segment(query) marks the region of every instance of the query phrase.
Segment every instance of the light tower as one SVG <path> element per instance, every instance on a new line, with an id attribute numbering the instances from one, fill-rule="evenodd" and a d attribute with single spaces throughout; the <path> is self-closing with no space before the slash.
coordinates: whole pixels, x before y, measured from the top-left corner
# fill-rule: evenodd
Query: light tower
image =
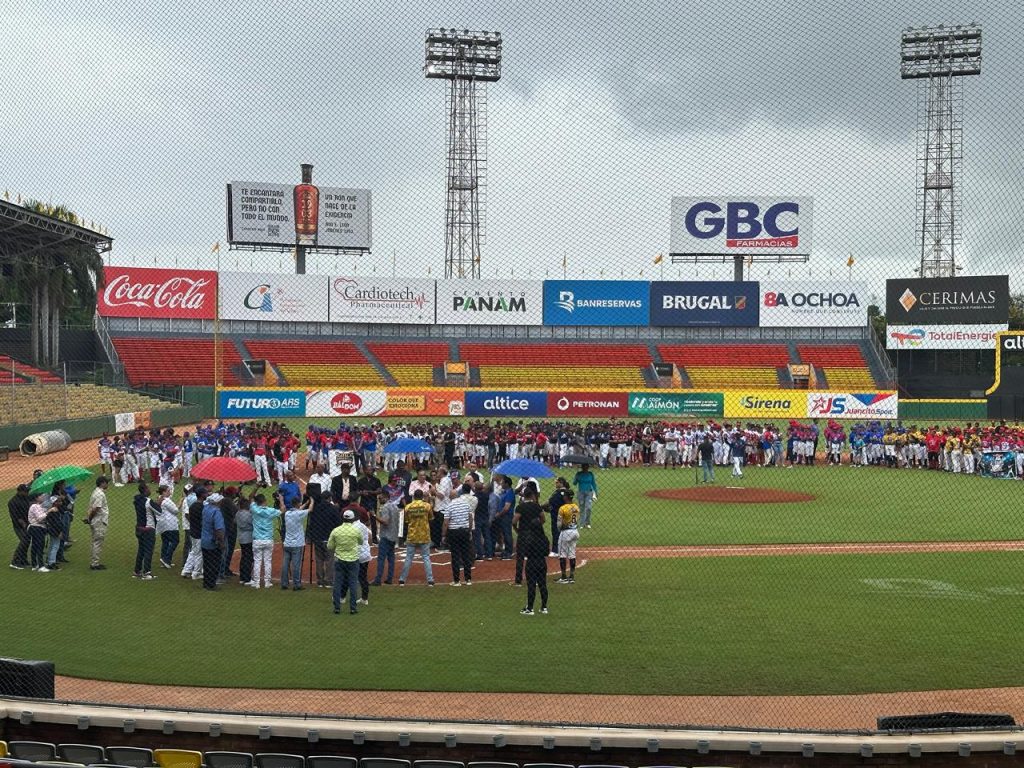
<path id="1" fill-rule="evenodd" d="M 961 268 L 956 262 L 956 249 L 961 239 L 960 231 L 962 155 L 962 130 L 963 76 L 981 74 L 981 26 L 973 24 L 953 27 L 908 28 L 901 37 L 901 78 L 922 80 L 918 90 L 918 165 L 917 214 L 921 254 L 920 277 L 952 277 Z"/>
<path id="2" fill-rule="evenodd" d="M 500 80 L 502 39 L 499 32 L 441 29 L 427 30 L 425 47 L 425 73 L 427 78 L 444 79 L 450 81 L 446 96 L 446 111 L 448 116 L 445 260 L 445 278 L 480 278 L 481 245 L 485 237 L 486 165 L 486 84 Z"/>

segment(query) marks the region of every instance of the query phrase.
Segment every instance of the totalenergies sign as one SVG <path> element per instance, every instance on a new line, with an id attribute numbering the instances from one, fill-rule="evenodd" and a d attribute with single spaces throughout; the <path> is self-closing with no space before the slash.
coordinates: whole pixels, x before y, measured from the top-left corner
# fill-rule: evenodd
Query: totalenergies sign
<path id="1" fill-rule="evenodd" d="M 813 200 L 809 197 L 673 197 L 671 205 L 670 250 L 673 254 L 711 254 L 742 255 L 754 253 L 777 254 L 809 254 L 811 246 Z"/>
<path id="2" fill-rule="evenodd" d="M 216 272 L 195 270 L 159 269 L 107 266 L 104 270 L 104 284 L 97 294 L 97 309 L 100 316 L 111 317 L 197 319 L 215 319 L 218 283 Z"/>

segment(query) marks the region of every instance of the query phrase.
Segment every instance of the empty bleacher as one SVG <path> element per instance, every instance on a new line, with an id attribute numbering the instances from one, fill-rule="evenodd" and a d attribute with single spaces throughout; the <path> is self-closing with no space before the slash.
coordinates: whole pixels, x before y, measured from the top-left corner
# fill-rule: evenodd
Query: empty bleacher
<path id="1" fill-rule="evenodd" d="M 803 362 L 814 366 L 823 371 L 828 388 L 832 390 L 874 390 L 877 384 L 859 346 L 849 344 L 847 345 L 798 345 L 797 350 Z"/>
<path id="2" fill-rule="evenodd" d="M 36 368 L 13 359 L 5 355 L 0 355 L 0 384 L 25 384 L 33 382 L 38 383 L 61 383 L 63 379 L 51 372 Z"/>
<path id="3" fill-rule="evenodd" d="M 244 344 L 253 359 L 265 359 L 273 363 L 284 377 L 287 384 L 293 386 L 326 387 L 349 386 L 383 386 L 386 382 L 354 342 L 345 341 L 326 342 L 288 339 L 279 341 L 259 340 L 247 340 Z"/>
<path id="4" fill-rule="evenodd" d="M 86 418 L 124 412 L 152 411 L 167 407 L 172 404 L 148 396 L 111 387 L 98 386 L 91 384 L 73 384 L 66 387 L 62 384 L 38 384 L 30 383 L 13 388 L 0 386 L 0 424 L 52 421 L 68 418 Z"/>
<path id="5" fill-rule="evenodd" d="M 789 351 L 787 345 L 769 344 L 692 345 L 660 345 L 657 350 L 665 362 L 675 363 L 688 377 L 693 388 L 700 389 L 713 389 L 772 388 L 779 386 L 778 369 L 787 365 L 789 361 Z"/>
<path id="6" fill-rule="evenodd" d="M 470 343 L 460 343 L 459 351 L 461 359 L 479 368 L 480 382 L 483 387 L 543 388 L 634 388 L 646 386 L 641 369 L 651 363 L 650 351 L 643 344 L 585 344 L 563 343 L 525 344 Z"/>
<path id="7" fill-rule="evenodd" d="M 113 337 L 112 341 L 118 356 L 123 364 L 128 381 L 133 386 L 158 385 L 214 385 L 214 342 L 211 337 L 174 339 L 143 337 Z M 234 370 L 242 361 L 233 341 L 221 339 L 219 359 L 220 383 L 238 384 L 239 380 Z"/>
<path id="8" fill-rule="evenodd" d="M 432 384 L 434 367 L 443 365 L 449 358 L 449 347 L 447 343 L 427 342 L 369 342 L 366 347 L 386 368 L 400 386 L 428 386 Z"/>

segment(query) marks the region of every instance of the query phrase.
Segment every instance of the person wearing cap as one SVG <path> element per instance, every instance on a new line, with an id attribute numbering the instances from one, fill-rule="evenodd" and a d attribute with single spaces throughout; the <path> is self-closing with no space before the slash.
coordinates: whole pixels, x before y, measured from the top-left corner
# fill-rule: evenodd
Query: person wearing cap
<path id="1" fill-rule="evenodd" d="M 283 495 L 277 495 L 278 507 L 283 516 L 284 533 L 283 540 L 283 555 L 280 581 L 282 590 L 289 590 L 289 575 L 291 579 L 291 584 L 294 591 L 302 591 L 301 577 L 302 565 L 305 548 L 305 524 L 313 503 L 310 498 L 305 505 L 300 507 L 301 497 L 297 495 L 291 497 L 288 503 Z"/>
<path id="2" fill-rule="evenodd" d="M 343 513 L 342 524 L 332 531 L 327 542 L 327 549 L 334 554 L 335 559 L 334 566 L 335 572 L 332 598 L 334 613 L 340 615 L 342 599 L 348 594 L 350 614 L 357 614 L 357 595 L 359 568 L 359 550 L 362 539 L 362 534 L 355 524 L 356 514 L 353 509 L 346 509 Z"/>
<path id="3" fill-rule="evenodd" d="M 219 580 L 221 564 L 225 542 L 225 535 L 226 527 L 221 507 L 223 496 L 217 493 L 208 496 L 202 510 L 202 518 L 200 538 L 203 566 L 203 589 L 209 591 L 216 590 Z"/>
<path id="4" fill-rule="evenodd" d="M 18 484 L 15 495 L 8 500 L 8 508 L 14 533 L 18 542 L 15 548 L 10 565 L 12 569 L 20 570 L 29 566 L 28 553 L 30 542 L 30 534 L 28 530 L 28 512 L 33 500 L 29 497 L 29 484 Z"/>
<path id="5" fill-rule="evenodd" d="M 106 566 L 102 565 L 101 558 L 109 521 L 109 508 L 106 490 L 109 482 L 107 477 L 100 475 L 96 480 L 96 487 L 90 496 L 89 509 L 85 522 L 90 526 L 91 534 L 91 555 L 90 570 L 105 570 Z"/>
<path id="6" fill-rule="evenodd" d="M 264 580 L 263 586 L 269 588 L 272 584 L 271 566 L 274 544 L 273 540 L 274 520 L 282 516 L 280 510 L 273 507 L 266 506 L 266 497 L 262 494 L 257 494 L 253 499 L 250 509 L 253 521 L 253 549 L 254 557 L 253 576 L 252 581 L 247 584 L 254 588 L 260 588 L 261 574 Z"/>

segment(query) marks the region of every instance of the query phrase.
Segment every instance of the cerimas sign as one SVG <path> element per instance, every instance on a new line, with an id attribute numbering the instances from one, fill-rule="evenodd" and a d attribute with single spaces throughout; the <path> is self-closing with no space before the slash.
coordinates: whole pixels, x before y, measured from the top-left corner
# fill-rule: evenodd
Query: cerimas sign
<path id="1" fill-rule="evenodd" d="M 708 254 L 743 255 L 751 253 L 777 254 L 809 254 L 811 249 L 813 201 L 811 197 L 776 197 L 749 196 L 745 197 L 673 197 L 671 206 L 670 251 L 676 254 Z"/>

